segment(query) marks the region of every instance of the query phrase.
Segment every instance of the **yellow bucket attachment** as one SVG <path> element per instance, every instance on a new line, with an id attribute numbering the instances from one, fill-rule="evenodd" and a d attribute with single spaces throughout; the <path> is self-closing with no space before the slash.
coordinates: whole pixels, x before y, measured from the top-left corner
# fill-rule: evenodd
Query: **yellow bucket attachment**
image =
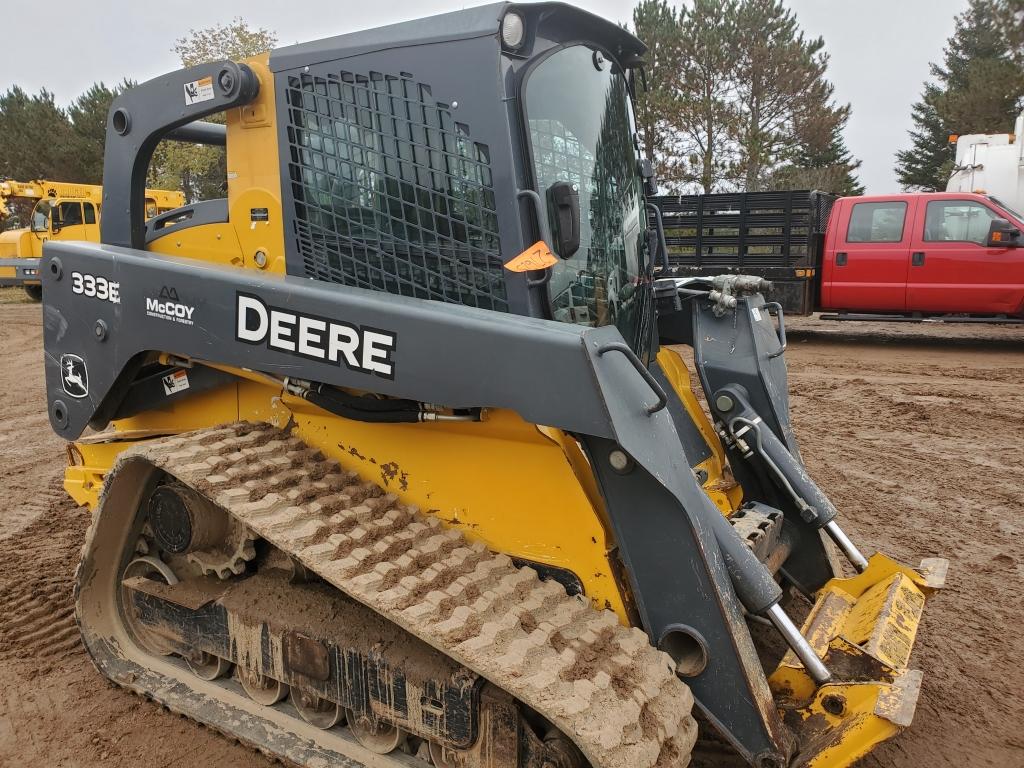
<path id="1" fill-rule="evenodd" d="M 833 675 L 831 681 L 819 686 L 811 679 L 793 652 L 788 652 L 768 680 L 786 722 L 798 737 L 798 754 L 793 765 L 834 768 L 852 765 L 880 742 L 892 737 L 912 721 L 923 673 L 907 668 L 926 598 L 944 584 L 948 561 L 937 558 L 924 560 L 918 570 L 903 565 L 882 554 L 874 554 L 863 572 L 851 578 L 833 578 L 822 588 L 802 630 L 804 635 Z"/>

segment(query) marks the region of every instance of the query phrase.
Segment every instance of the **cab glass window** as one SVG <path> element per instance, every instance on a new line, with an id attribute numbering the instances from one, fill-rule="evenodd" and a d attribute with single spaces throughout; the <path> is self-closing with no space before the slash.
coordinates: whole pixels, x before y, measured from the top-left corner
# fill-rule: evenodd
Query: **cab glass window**
<path id="1" fill-rule="evenodd" d="M 96 224 L 96 213 L 93 204 L 89 203 L 83 203 L 84 211 L 84 222 L 87 224 Z"/>
<path id="2" fill-rule="evenodd" d="M 859 203 L 853 205 L 847 235 L 847 243 L 893 243 L 902 241 L 907 208 L 906 201 Z"/>
<path id="3" fill-rule="evenodd" d="M 616 65 L 582 44 L 562 49 L 543 61 L 530 76 L 526 88 L 526 108 L 532 149 L 533 171 L 538 191 L 550 206 L 549 192 L 557 182 L 568 182 L 579 195 L 579 249 L 553 266 L 549 286 L 553 319 L 588 326 L 616 325 L 634 349 L 641 351 L 650 331 L 650 301 L 643 274 L 646 264 L 644 202 L 633 135 L 633 119 L 626 78 Z M 554 229 L 555 214 L 549 209 L 549 219 Z"/>
<path id="4" fill-rule="evenodd" d="M 62 227 L 66 227 L 76 225 L 80 225 L 83 223 L 82 206 L 80 202 L 60 202 L 58 209 L 58 215 L 57 219 Z"/>
<path id="5" fill-rule="evenodd" d="M 52 207 L 48 200 L 42 200 L 35 205 L 31 217 L 31 230 L 34 232 L 49 232 L 49 224 Z"/>
<path id="6" fill-rule="evenodd" d="M 924 236 L 924 241 L 937 242 L 971 242 L 982 246 L 987 243 L 991 220 L 1000 217 L 993 211 L 978 202 L 954 200 L 929 201 L 927 207 Z"/>

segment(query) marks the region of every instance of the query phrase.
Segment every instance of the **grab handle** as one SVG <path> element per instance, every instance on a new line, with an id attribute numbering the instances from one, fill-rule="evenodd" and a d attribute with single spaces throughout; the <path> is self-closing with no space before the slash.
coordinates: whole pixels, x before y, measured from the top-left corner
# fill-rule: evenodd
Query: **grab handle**
<path id="1" fill-rule="evenodd" d="M 783 354 L 787 348 L 787 344 L 784 320 L 784 312 L 781 303 L 777 302 L 769 302 L 764 305 L 765 309 L 771 313 L 771 308 L 775 308 L 778 321 L 777 335 L 781 347 L 776 351 L 768 354 L 768 359 L 773 359 Z"/>
<path id="2" fill-rule="evenodd" d="M 539 227 L 541 239 L 550 250 L 554 246 L 542 198 L 536 191 L 527 189 L 517 191 L 517 199 L 528 198 L 532 203 Z M 544 270 L 542 276 L 536 279 L 527 276 L 527 288 L 542 286 L 549 282 L 551 275 L 551 268 Z"/>
<path id="3" fill-rule="evenodd" d="M 646 412 L 650 416 L 666 407 L 668 400 L 666 392 L 628 345 L 623 342 L 610 342 L 598 348 L 597 355 L 600 357 L 609 352 L 619 352 L 629 361 L 659 399 L 655 404 L 645 408 Z"/>

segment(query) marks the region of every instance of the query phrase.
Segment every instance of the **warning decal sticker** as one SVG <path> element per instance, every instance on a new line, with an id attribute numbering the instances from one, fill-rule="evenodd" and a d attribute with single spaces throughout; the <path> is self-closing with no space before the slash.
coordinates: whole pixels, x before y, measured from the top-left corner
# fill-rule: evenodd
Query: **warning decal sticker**
<path id="1" fill-rule="evenodd" d="M 183 84 L 186 105 L 192 105 L 197 103 L 212 100 L 214 97 L 213 82 L 212 75 L 198 80 Z"/>
<path id="2" fill-rule="evenodd" d="M 184 369 L 180 369 L 170 374 L 163 376 L 162 381 L 165 394 L 169 396 L 178 392 L 188 389 L 190 385 L 188 378 L 187 373 Z"/>

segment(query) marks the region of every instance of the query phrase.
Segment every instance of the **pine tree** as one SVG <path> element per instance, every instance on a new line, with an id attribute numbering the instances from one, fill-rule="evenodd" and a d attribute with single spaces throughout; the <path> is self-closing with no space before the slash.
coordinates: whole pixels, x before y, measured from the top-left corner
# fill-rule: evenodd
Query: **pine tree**
<path id="1" fill-rule="evenodd" d="M 108 115 L 113 101 L 120 92 L 133 84 L 126 80 L 121 85 L 110 88 L 101 82 L 94 84 L 68 107 L 67 113 L 72 127 L 74 150 L 78 158 L 84 182 L 102 184 L 106 125 Z"/>
<path id="2" fill-rule="evenodd" d="M 0 177 L 28 180 L 36 178 L 46 178 L 72 182 L 83 182 L 87 180 L 73 147 L 73 132 L 67 113 L 56 104 L 53 94 L 44 89 L 32 97 L 16 85 L 0 97 Z"/>
<path id="3" fill-rule="evenodd" d="M 808 39 L 801 30 L 794 14 L 779 0 L 744 0 L 739 5 L 736 29 L 732 45 L 737 54 L 734 76 L 739 115 L 735 135 L 740 156 L 735 179 L 749 192 L 762 189 L 778 168 L 793 161 L 802 144 L 800 135 L 812 126 L 822 135 L 829 135 L 832 131 L 836 108 L 831 104 L 833 87 L 825 78 L 828 62 L 822 38 Z"/>
<path id="4" fill-rule="evenodd" d="M 932 65 L 931 73 L 935 83 L 926 83 L 921 100 L 912 107 L 915 127 L 911 130 L 912 148 L 896 153 L 896 175 L 905 190 L 940 190 L 945 188 L 951 171 L 955 153 L 949 142 L 949 135 L 973 133 L 997 133 L 1009 130 L 1024 98 L 1024 71 L 1013 60 L 1001 18 L 999 4 L 988 0 L 972 0 L 968 9 L 957 17 L 954 35 L 947 41 L 942 65 Z"/>
<path id="5" fill-rule="evenodd" d="M 675 125 L 680 103 L 678 92 L 681 66 L 681 36 L 677 12 L 664 0 L 643 0 L 633 9 L 633 27 L 636 35 L 649 47 L 645 59 L 644 75 L 645 86 L 638 95 L 636 118 L 646 157 L 654 167 L 659 183 L 672 188 L 677 181 L 679 161 L 678 137 Z"/>
<path id="6" fill-rule="evenodd" d="M 997 0 L 995 4 L 995 12 L 1003 33 L 1003 37 L 1010 56 L 1019 66 L 1024 66 L 1024 0 Z"/>
<path id="7" fill-rule="evenodd" d="M 845 196 L 861 195 L 865 190 L 854 173 L 862 162 L 853 158 L 846 146 L 843 134 L 851 109 L 847 107 L 832 108 L 798 131 L 802 141 L 790 163 L 778 169 L 770 178 L 768 186 L 773 189 L 815 189 Z"/>
<path id="8" fill-rule="evenodd" d="M 693 0 L 692 8 L 683 10 L 680 15 L 681 40 L 680 49 L 681 56 L 679 85 L 680 111 L 676 127 L 683 137 L 683 150 L 689 162 L 682 170 L 681 182 L 710 194 L 728 177 L 736 161 L 736 148 L 731 139 L 735 132 L 738 116 L 735 101 L 734 73 L 737 61 L 734 42 L 738 9 L 736 0 Z"/>

